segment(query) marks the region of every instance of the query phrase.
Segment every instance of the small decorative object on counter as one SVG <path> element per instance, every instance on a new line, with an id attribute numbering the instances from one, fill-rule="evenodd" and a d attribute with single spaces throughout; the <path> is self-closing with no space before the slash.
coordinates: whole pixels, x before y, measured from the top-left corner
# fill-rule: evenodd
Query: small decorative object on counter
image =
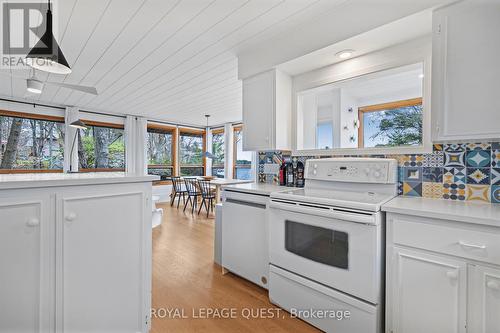
<path id="1" fill-rule="evenodd" d="M 288 161 L 286 171 L 287 169 L 287 177 L 286 186 L 290 187 L 294 187 L 295 181 L 295 175 L 293 165 L 293 163 Z"/>
<path id="2" fill-rule="evenodd" d="M 305 182 L 304 179 L 304 164 L 300 161 L 297 162 L 297 167 L 296 186 L 299 187 L 304 187 Z"/>
<path id="3" fill-rule="evenodd" d="M 284 159 L 280 167 L 279 174 L 279 182 L 280 186 L 286 186 L 287 178 L 287 164 L 285 160 Z"/>

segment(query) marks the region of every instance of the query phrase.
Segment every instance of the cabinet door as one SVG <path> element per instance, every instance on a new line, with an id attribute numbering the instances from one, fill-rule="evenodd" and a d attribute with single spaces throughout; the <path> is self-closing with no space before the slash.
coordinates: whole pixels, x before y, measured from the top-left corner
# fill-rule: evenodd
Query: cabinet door
<path id="1" fill-rule="evenodd" d="M 388 311 L 392 311 L 392 333 L 457 333 L 466 331 L 466 268 L 466 263 L 418 252 L 395 248 L 393 256 L 393 264 L 390 270 L 392 285 L 387 285 L 387 289 L 392 293 L 392 303 Z"/>
<path id="2" fill-rule="evenodd" d="M 274 121 L 275 119 L 275 79 L 274 72 L 270 71 L 254 76 L 243 81 L 243 122 L 244 126 L 243 135 L 243 149 L 247 151 L 264 150 L 274 149 L 274 133 L 273 129 L 275 125 Z"/>
<path id="3" fill-rule="evenodd" d="M 440 9 L 435 12 L 433 18 L 433 46 L 432 97 L 433 139 L 437 140 L 456 139 L 490 139 L 500 137 L 500 111 L 500 100 L 497 95 L 500 90 L 500 66 L 498 66 L 498 55 L 500 51 L 500 44 L 498 40 L 498 31 L 500 31 L 500 2 L 487 0 L 466 0 Z"/>
<path id="4" fill-rule="evenodd" d="M 469 301 L 468 305 L 469 321 L 469 328 L 468 332 L 475 333 L 496 333 L 500 332 L 500 269 L 495 269 L 487 267 L 469 265 Z"/>
<path id="5" fill-rule="evenodd" d="M 53 327 L 50 320 L 53 311 L 51 305 L 54 301 L 50 299 L 51 284 L 49 280 L 50 276 L 49 271 L 53 264 L 50 257 L 49 232 L 53 230 L 50 226 L 48 199 L 39 199 L 19 198 L 13 199 L 0 199 L 0 328 L 0 332 L 51 332 Z"/>
<path id="6" fill-rule="evenodd" d="M 57 199 L 57 208 L 59 216 L 57 235 L 61 238 L 57 249 L 58 267 L 61 272 L 58 288 L 60 297 L 57 322 L 60 332 L 146 332 L 147 312 L 150 305 L 146 303 L 150 292 L 145 288 L 149 275 L 146 261 L 150 248 L 144 240 L 151 239 L 151 204 L 147 204 L 145 193 L 131 189 L 112 191 L 109 187 L 106 191 L 94 189 L 84 190 L 75 190 L 70 194 L 60 194 Z"/>

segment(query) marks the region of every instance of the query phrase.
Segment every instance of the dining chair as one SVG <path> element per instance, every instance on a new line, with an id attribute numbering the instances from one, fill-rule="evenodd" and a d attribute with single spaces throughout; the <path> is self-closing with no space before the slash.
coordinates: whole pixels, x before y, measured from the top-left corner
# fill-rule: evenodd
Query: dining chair
<path id="1" fill-rule="evenodd" d="M 212 211 L 213 213 L 213 205 L 215 201 L 216 197 L 215 191 L 210 185 L 210 181 L 208 180 L 198 180 L 198 184 L 201 192 L 202 201 L 199 208 L 198 212 L 198 216 L 199 215 L 203 206 L 205 206 L 207 213 L 207 217 L 209 216 L 209 212 Z"/>
<path id="2" fill-rule="evenodd" d="M 178 197 L 177 206 L 178 209 L 179 207 L 180 200 L 182 196 L 182 199 L 184 204 L 186 203 L 186 199 L 185 196 L 187 192 L 186 188 L 182 181 L 181 177 L 171 177 L 172 183 L 172 188 L 171 201 L 170 203 L 172 207 L 173 205 L 176 197 Z"/>
<path id="3" fill-rule="evenodd" d="M 188 197 L 188 198 L 184 205 L 184 210 L 182 211 L 185 211 L 188 204 L 189 203 L 191 203 L 192 209 L 191 207 L 192 213 L 191 211 L 192 215 L 198 204 L 198 197 L 201 196 L 201 192 L 198 187 L 196 178 L 184 178 L 184 180 Z"/>

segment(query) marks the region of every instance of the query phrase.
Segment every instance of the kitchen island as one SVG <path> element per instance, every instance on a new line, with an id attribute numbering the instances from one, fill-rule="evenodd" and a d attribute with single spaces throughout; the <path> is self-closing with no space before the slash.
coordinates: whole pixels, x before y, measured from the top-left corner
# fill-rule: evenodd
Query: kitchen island
<path id="1" fill-rule="evenodd" d="M 121 173 L 92 173 L 70 174 L 55 173 L 51 174 L 16 174 L 0 176 L 0 262 L 2 282 L 0 286 L 0 331 L 45 332 L 98 332 L 147 332 L 150 326 L 151 286 L 151 183 L 158 177 L 128 175 Z"/>

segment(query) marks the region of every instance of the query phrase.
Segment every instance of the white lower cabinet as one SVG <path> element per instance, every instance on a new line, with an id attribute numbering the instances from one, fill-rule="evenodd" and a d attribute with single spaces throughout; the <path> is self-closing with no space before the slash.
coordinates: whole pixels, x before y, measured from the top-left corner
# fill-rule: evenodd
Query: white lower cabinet
<path id="1" fill-rule="evenodd" d="M 468 311 L 469 311 L 469 332 L 480 333 L 495 333 L 500 332 L 500 268 L 495 269 L 488 267 L 476 265 L 469 265 L 469 299 L 470 299 Z"/>
<path id="2" fill-rule="evenodd" d="M 60 333 L 87 332 L 149 332 L 151 302 L 151 183 L 140 183 L 55 187 L 13 190 L 0 190 L 0 332 Z"/>
<path id="3" fill-rule="evenodd" d="M 0 332 L 48 332 L 53 328 L 51 320 L 50 301 L 50 290 L 54 291 L 49 281 L 50 268 L 53 263 L 51 259 L 48 233 L 54 225 L 48 218 L 49 198 L 45 197 L 32 198 L 26 197 L 0 198 Z"/>
<path id="4" fill-rule="evenodd" d="M 386 333 L 500 333 L 500 247 L 500 228 L 489 226 L 463 223 L 388 213 L 387 218 L 387 262 L 386 285 Z"/>
<path id="5" fill-rule="evenodd" d="M 404 249 L 395 248 L 393 256 L 393 279 L 390 288 L 392 293 L 394 325 L 392 332 L 409 333 L 458 333 L 465 332 L 466 320 L 466 263 L 464 262 Z"/>

